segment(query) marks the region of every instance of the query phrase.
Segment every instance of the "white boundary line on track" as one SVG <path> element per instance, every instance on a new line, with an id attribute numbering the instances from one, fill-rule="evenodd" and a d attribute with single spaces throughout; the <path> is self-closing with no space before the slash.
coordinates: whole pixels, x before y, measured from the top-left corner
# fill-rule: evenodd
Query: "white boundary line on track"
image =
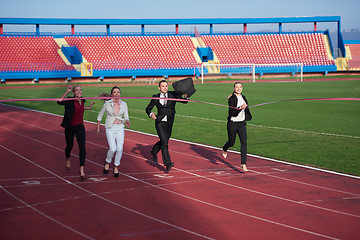
<path id="1" fill-rule="evenodd" d="M 124 173 L 119 172 L 123 175 L 127 177 L 132 179 L 154 187 L 174 194 L 182 197 L 215 207 L 242 215 L 260 220 L 266 222 L 282 226 L 288 228 L 308 233 L 315 235 L 324 237 L 334 239 L 334 238 L 328 236 L 313 232 L 303 229 L 280 223 L 277 222 L 241 212 L 213 204 L 181 194 L 153 184 L 147 182 L 129 175 Z M 314 207 L 320 209 L 332 212 L 358 217 L 357 215 L 353 215 L 341 212 L 312 205 L 283 198 L 268 194 L 262 193 L 257 191 L 251 190 L 230 184 L 224 183 L 220 181 L 203 176 L 196 174 L 183 170 L 177 169 L 189 174 L 195 176 L 212 181 L 234 187 L 244 190 L 274 198 L 282 200 L 289 201 L 293 203 L 299 204 L 310 207 Z M 13 131 L 9 129 L 6 129 L 13 132 L 17 134 L 41 143 L 61 151 L 63 150 L 48 144 L 24 135 Z M 144 158 L 136 155 L 125 153 L 126 154 L 146 161 L 148 160 Z M 89 160 L 88 161 L 99 166 L 102 165 Z M 98 144 L 94 144 L 102 147 L 106 147 Z"/>
<path id="2" fill-rule="evenodd" d="M 256 157 L 261 159 L 280 163 L 282 164 L 305 168 L 312 170 L 324 172 L 338 175 L 360 179 L 360 177 L 344 174 L 339 173 L 331 171 L 319 169 L 317 168 L 305 166 L 293 163 L 290 163 L 282 161 L 264 157 L 261 157 L 256 155 L 248 154 L 249 156 Z M 278 176 L 271 175 L 271 173 L 263 173 L 256 171 L 252 169 L 251 171 L 260 175 L 265 175 L 270 177 L 277 178 L 283 180 L 305 185 L 309 186 L 323 189 L 337 192 L 352 195 L 357 197 L 359 194 L 352 193 L 330 188 L 320 186 L 303 182 L 298 181 L 280 177 Z M 218 150 L 222 150 L 221 149 L 216 147 L 204 145 L 181 140 L 173 139 L 172 140 L 188 144 L 193 144 L 199 146 L 205 147 L 206 148 L 210 148 Z M 125 129 L 128 131 L 137 133 L 147 135 L 154 137 L 158 137 L 155 135 L 141 132 L 129 129 Z M 48 113 L 30 109 L 32 111 L 48 114 L 50 113 Z M 230 150 L 228 151 L 233 153 L 240 154 L 239 152 Z M 174 152 L 187 155 L 186 153 L 174 151 L 172 150 Z M 190 155 L 194 157 L 202 159 L 206 159 L 204 158 Z M 61 116 L 54 114 L 49 114 L 54 116 L 61 117 Z M 101 147 L 105 147 L 100 145 L 96 144 L 94 144 Z M 59 133 L 52 131 L 51 132 L 59 134 Z M 44 129 L 44 130 L 49 131 L 51 130 Z M 95 143 L 90 142 L 88 143 L 93 144 Z M 33 125 L 37 128 L 38 126 Z M 25 110 L 29 110 L 25 108 L 24 108 Z M 86 121 L 89 123 L 94 123 Z"/>
<path id="3" fill-rule="evenodd" d="M 0 148 L 1 147 L 19 157 L 34 165 L 56 177 L 70 185 L 74 186 L 79 189 L 90 194 L 90 196 L 93 196 L 105 201 L 109 203 L 122 208 L 126 210 L 144 217 L 155 221 L 172 227 L 179 230 L 207 239 L 213 239 L 211 238 L 178 226 L 161 220 L 143 213 L 124 206 L 99 195 L 88 190 L 66 179 L 47 169 L 37 164 L 23 156 L 7 148 L 0 144 Z M 80 235 L 88 238 L 89 239 L 93 239 L 71 228 L 66 225 L 59 222 L 54 219 L 52 220 L 56 222 L 67 228 L 75 232 L 80 234 Z M 54 148 L 58 150 L 63 151 L 63 150 L 35 139 L 26 136 L 18 133 L 20 135 L 31 139 L 34 141 L 39 142 L 47 146 Z M 37 212 L 43 214 L 41 215 L 48 216 L 35 208 L 27 204 L 19 199 L 19 200 Z M 93 161 L 89 160 L 87 161 L 94 163 Z M 7 129 L 8 130 L 14 132 L 13 130 Z M 53 218 L 49 217 L 47 218 L 51 219 Z M 17 197 L 15 198 L 18 199 Z"/>
<path id="4" fill-rule="evenodd" d="M 265 222 L 277 225 L 309 234 L 329 239 L 338 239 L 332 237 L 300 228 L 270 220 L 252 215 L 241 212 L 204 201 L 185 195 L 179 193 L 142 180 L 124 173 L 120 172 L 120 174 L 134 180 L 153 187 L 173 194 L 182 197 L 207 205 L 220 209 L 238 214 Z M 82 190 L 91 194 L 91 195 L 99 198 L 115 205 L 140 215 L 160 222 L 199 236 L 209 239 L 209 238 L 182 228 L 144 214 L 121 205 L 114 202 L 91 192 L 77 185 L 46 169 L 28 159 L 23 157 L 15 152 L 0 145 L 2 147 L 6 149 L 16 155 L 34 164 L 49 173 L 56 176 L 62 180 Z M 196 174 L 191 173 L 187 171 L 178 169 L 180 171 L 205 179 L 227 185 L 237 187 L 243 190 L 248 190 L 248 189 L 236 186 L 231 184 L 227 184 L 220 181 L 209 178 Z M 38 140 L 16 132 L 6 128 L 2 127 L 7 130 L 24 137 L 43 144 L 47 146 L 58 150 L 63 152 L 63 150 L 51 145 Z M 136 155 L 130 154 L 125 153 L 125 154 L 147 161 L 147 159 L 140 157 Z M 89 162 L 102 167 L 102 165 L 88 159 L 85 159 Z M 258 192 L 257 193 L 267 196 L 271 196 L 270 194 L 266 194 Z M 286 200 L 285 198 L 275 197 L 278 199 Z M 301 205 L 313 206 L 309 204 L 303 204 Z M 299 202 L 289 200 L 294 203 L 298 203 Z M 251 190 L 250 192 L 257 192 Z M 78 156 L 73 154 L 71 155 Z"/>
<path id="5" fill-rule="evenodd" d="M 0 189 L 1 189 L 10 196 L 12 197 L 23 204 L 27 207 L 31 208 L 31 209 L 48 219 L 73 232 L 85 238 L 90 239 L 95 239 L 80 232 L 72 228 L 65 224 L 64 224 L 57 220 L 51 217 L 43 212 L 32 206 L 27 203 L 21 199 L 14 195 L 10 192 L 6 190 L 3 186 L 0 185 Z M 9 150 L 5 148 L 5 149 L 9 151 Z M 1 144 L 0 146 L 3 147 Z"/>
<path id="6" fill-rule="evenodd" d="M 266 175 L 266 176 L 275 178 L 304 185 L 318 188 L 332 191 L 351 195 L 356 196 L 354 197 L 360 196 L 359 194 L 347 192 L 335 189 L 320 186 L 303 182 L 298 181 L 280 177 L 278 176 L 272 175 L 272 173 L 264 173 L 251 169 L 250 171 L 255 173 L 259 175 Z M 295 166 L 304 168 L 309 168 L 309 170 L 314 171 L 319 171 L 319 169 L 291 163 L 289 163 L 273 159 L 265 159 L 266 160 L 277 162 L 283 164 Z M 220 151 L 221 149 L 215 147 L 188 142 L 182 140 L 172 139 L 172 140 L 188 144 L 192 144 L 200 146 L 207 148 L 210 148 L 215 149 Z M 132 130 L 126 129 L 126 130 L 137 133 L 147 135 L 154 137 L 158 137 L 156 135 L 145 133 L 140 132 Z M 178 152 L 173 150 L 170 151 L 186 155 L 197 158 L 202 159 L 206 159 L 206 158 L 190 155 L 182 152 Z M 49 130 L 30 124 L 30 125 L 44 130 L 49 131 L 56 134 L 61 135 L 60 133 Z M 96 145 L 97 146 L 104 147 L 104 146 L 87 141 L 90 144 Z M 240 154 L 239 152 L 230 150 L 228 151 L 233 153 Z M 259 156 L 248 154 L 249 156 L 253 156 L 257 157 Z M 263 159 L 266 157 L 260 157 L 258 158 Z M 142 142 L 136 141 L 132 141 L 135 142 L 140 143 Z M 328 170 L 323 170 L 324 173 Z M 53 115 L 58 117 L 60 116 L 58 115 Z M 356 176 L 349 176 L 357 178 Z M 221 163 L 219 163 L 225 165 L 227 164 Z M 93 122 L 89 122 L 87 123 L 91 123 Z M 129 140 L 127 141 L 131 141 L 133 140 Z M 332 172 L 330 171 L 330 173 L 334 173 Z"/>
<path id="7" fill-rule="evenodd" d="M 244 190 L 256 193 L 277 199 L 288 201 L 295 203 L 317 208 L 328 211 L 338 213 L 355 217 L 360 217 L 360 216 L 350 214 L 330 209 L 319 207 L 318 206 L 299 202 L 284 198 L 269 194 L 267 194 L 253 190 L 240 187 L 239 187 L 235 185 L 224 183 L 226 185 L 230 186 Z M 346 192 L 334 189 L 319 186 L 301 182 L 293 180 L 286 179 L 264 173 L 253 171 L 259 174 L 277 178 L 284 180 L 295 182 L 301 184 L 307 185 L 333 191 L 347 194 L 355 196 L 359 196 L 358 194 Z M 184 170 L 177 169 L 180 171 L 186 172 L 191 175 L 196 176 L 220 183 L 222 182 L 220 181 L 200 175 Z M 17 134 L 41 143 L 59 150 L 61 150 L 48 144 L 24 135 L 13 131 L 9 129 L 6 129 L 13 132 Z M 148 160 L 147 159 L 139 157 L 136 155 L 131 154 L 127 153 L 124 153 L 124 154 L 145 160 L 146 161 Z M 107 147 L 102 145 L 90 142 L 87 143 L 92 144 L 100 147 L 107 148 Z M 59 133 L 51 131 L 51 130 L 44 129 L 45 131 L 49 131 L 54 133 L 59 134 Z M 100 165 L 90 160 L 89 161 L 97 165 Z M 149 134 L 147 135 L 154 136 L 156 135 Z M 187 154 L 180 152 L 176 152 L 182 154 Z M 33 126 L 37 127 L 38 126 L 33 125 Z"/>
<path id="8" fill-rule="evenodd" d="M 264 160 L 280 163 L 287 165 L 289 165 L 313 170 L 332 174 L 353 178 L 360 179 L 360 176 L 356 176 L 348 174 L 341 173 L 329 170 L 303 165 L 284 161 L 266 157 L 264 157 L 252 154 L 246 154 L 249 156 L 257 158 Z M 204 147 L 221 151 L 221 148 L 216 147 L 198 143 L 196 143 L 188 141 L 175 139 L 171 138 L 171 140 L 188 144 Z M 159 137 L 158 136 L 153 134 L 140 132 L 135 130 L 127 129 L 126 130 L 128 131 L 146 135 L 155 137 Z M 228 152 L 237 153 L 235 154 L 239 154 L 241 153 L 236 151 L 230 150 L 228 150 Z M 94 125 L 93 121 L 88 123 L 93 123 Z"/>
<path id="9" fill-rule="evenodd" d="M 360 179 L 360 176 L 358 176 L 342 173 L 324 169 L 293 163 L 275 159 L 252 154 L 246 154 L 249 156 L 269 161 L 281 163 L 286 165 L 290 165 L 294 166 L 313 170 L 332 174 L 353 178 Z M 9 105 L 1 103 L 0 104 L 1 105 L 8 106 L 36 112 L 45 114 L 59 117 L 63 117 L 63 116 L 56 114 L 46 112 L 27 108 Z M 171 140 L 195 145 L 218 150 L 222 150 L 220 148 L 203 144 L 191 142 L 190 141 L 180 140 L 171 138 Z M 150 136 L 154 136 L 157 137 L 157 135 L 142 132 L 130 129 L 124 129 L 127 131 L 133 132 Z M 97 124 L 96 123 L 89 121 L 84 120 L 85 122 L 93 124 Z M 227 151 L 240 154 L 238 153 L 240 152 L 230 150 Z"/>

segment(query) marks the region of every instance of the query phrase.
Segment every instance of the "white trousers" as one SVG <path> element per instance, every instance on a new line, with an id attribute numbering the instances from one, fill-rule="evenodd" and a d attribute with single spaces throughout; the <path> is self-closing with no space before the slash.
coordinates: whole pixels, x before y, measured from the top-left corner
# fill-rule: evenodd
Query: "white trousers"
<path id="1" fill-rule="evenodd" d="M 123 151 L 124 135 L 125 131 L 124 130 L 124 124 L 113 124 L 111 128 L 106 129 L 106 135 L 109 147 L 109 149 L 107 153 L 106 161 L 107 163 L 111 163 L 114 156 L 115 155 L 114 165 L 116 166 L 116 167 L 120 165 L 120 161 L 122 156 Z"/>

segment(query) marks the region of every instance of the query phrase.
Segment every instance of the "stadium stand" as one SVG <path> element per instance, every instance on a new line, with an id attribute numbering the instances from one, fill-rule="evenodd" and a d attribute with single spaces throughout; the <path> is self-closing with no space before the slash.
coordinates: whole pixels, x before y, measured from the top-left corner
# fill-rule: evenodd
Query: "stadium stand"
<path id="1" fill-rule="evenodd" d="M 228 35 L 206 35 L 202 36 L 204 43 L 212 48 L 220 62 L 226 64 L 240 63 L 247 64 L 253 63 L 258 64 L 274 64 L 297 63 L 302 63 L 306 66 L 323 66 L 334 65 L 335 63 L 331 56 L 327 53 L 325 40 L 324 39 L 323 34 L 317 33 L 310 34 L 280 34 Z"/>
<path id="2" fill-rule="evenodd" d="M 106 70 L 121 69 L 125 70 L 130 69 L 144 69 L 142 70 L 157 69 L 193 68 L 197 63 L 194 57 L 193 53 L 195 49 L 190 36 L 122 36 L 100 37 L 72 37 L 64 37 L 70 46 L 75 46 L 79 49 L 86 61 L 91 62 L 94 70 Z"/>
<path id="3" fill-rule="evenodd" d="M 97 80 L 106 77 L 120 77 L 134 79 L 138 77 L 159 76 L 163 77 L 174 76 L 200 76 L 204 69 L 204 73 L 227 74 L 226 70 L 212 71 L 202 68 L 202 63 L 223 64 L 272 64 L 254 70 L 258 75 L 278 73 L 289 74 L 289 68 L 284 64 L 292 64 L 301 65 L 301 71 L 309 73 L 324 73 L 333 72 L 354 69 L 359 69 L 358 53 L 355 45 L 351 46 L 352 58 L 347 56 L 343 41 L 337 41 L 337 46 L 332 46 L 329 31 L 317 31 L 316 22 L 335 22 L 340 30 L 340 17 L 336 16 L 326 17 L 297 17 L 254 19 L 216 19 L 198 19 L 62 19 L 0 18 L 0 78 L 2 83 L 8 79 L 31 79 L 64 78 L 68 80 L 72 78 L 92 77 Z M 308 32 L 291 33 L 282 31 L 282 23 L 299 23 L 297 22 L 314 23 L 314 31 Z M 279 31 L 274 33 L 263 32 L 255 33 L 247 33 L 248 24 L 263 24 L 264 21 L 279 25 Z M 244 32 L 224 33 L 219 32 L 214 33 L 213 24 L 244 24 Z M 41 25 L 66 25 L 71 27 L 71 32 L 63 33 L 44 33 L 39 30 Z M 35 26 L 36 32 L 5 32 L 3 25 L 30 24 Z M 147 25 L 174 25 L 176 31 L 172 33 L 158 33 L 144 32 Z M 209 31 L 186 33 L 179 34 L 179 25 L 191 25 L 204 24 L 209 26 Z M 115 33 L 110 31 L 110 27 L 118 25 L 141 25 L 141 31 L 133 33 Z M 75 32 L 75 25 L 106 25 L 106 32 Z M 333 58 L 334 48 L 342 52 L 340 57 Z M 342 40 L 341 31 L 336 38 Z"/>
<path id="4" fill-rule="evenodd" d="M 59 47 L 52 37 L 26 36 L 28 37 L 20 36 L 0 36 L 0 72 L 24 72 L 57 71 L 70 71 L 75 69 L 71 65 L 67 65 L 58 54 Z"/>
<path id="5" fill-rule="evenodd" d="M 124 70 L 139 69 L 143 70 L 160 69 L 178 69 L 193 68 L 199 65 L 194 56 L 196 48 L 190 36 L 81 36 L 68 36 L 63 37 L 69 45 L 77 47 L 83 56 L 86 62 L 92 62 L 94 70 Z M 211 47 L 220 62 L 225 64 L 238 63 L 273 64 L 302 63 L 306 66 L 327 66 L 335 64 L 327 52 L 323 34 L 319 33 L 311 34 L 282 34 L 226 35 L 205 35 L 201 37 L 205 45 Z M 59 47 L 53 37 L 7 37 L 0 37 L 0 71 L 65 71 L 74 70 L 74 66 L 68 65 L 63 61 L 58 52 Z"/>
<path id="6" fill-rule="evenodd" d="M 360 44 L 345 44 L 345 47 L 349 49 L 349 58 L 348 63 L 350 71 L 351 70 L 360 70 Z"/>

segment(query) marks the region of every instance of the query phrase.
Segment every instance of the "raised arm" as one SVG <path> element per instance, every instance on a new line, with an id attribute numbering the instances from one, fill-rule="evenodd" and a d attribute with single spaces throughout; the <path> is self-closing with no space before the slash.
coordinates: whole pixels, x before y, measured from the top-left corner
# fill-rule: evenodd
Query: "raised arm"
<path id="1" fill-rule="evenodd" d="M 66 96 L 66 95 L 72 91 L 72 87 L 73 86 L 69 85 L 65 93 L 60 97 L 59 102 L 62 102 L 63 100 Z"/>

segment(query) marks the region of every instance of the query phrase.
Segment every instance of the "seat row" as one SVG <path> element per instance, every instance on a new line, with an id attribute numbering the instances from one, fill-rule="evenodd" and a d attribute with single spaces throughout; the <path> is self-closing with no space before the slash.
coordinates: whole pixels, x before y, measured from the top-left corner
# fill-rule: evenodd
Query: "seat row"
<path id="1" fill-rule="evenodd" d="M 76 46 L 87 61 L 93 63 L 93 69 L 135 69 L 190 68 L 198 65 L 193 53 L 196 49 L 190 36 L 117 36 L 101 37 L 91 36 L 87 37 L 65 36 L 65 40 L 72 46 Z M 221 63 L 248 63 L 269 64 L 302 63 L 306 65 L 334 65 L 334 61 L 327 56 L 326 45 L 323 34 L 315 33 L 313 34 L 286 34 L 256 35 L 205 35 L 201 37 L 206 46 L 210 46 Z M 0 71 L 16 71 L 11 69 L 19 69 L 18 71 L 48 71 L 61 69 L 68 70 L 74 70 L 73 66 L 67 66 L 58 53 L 59 46 L 52 37 L 16 37 L 0 36 Z"/>

